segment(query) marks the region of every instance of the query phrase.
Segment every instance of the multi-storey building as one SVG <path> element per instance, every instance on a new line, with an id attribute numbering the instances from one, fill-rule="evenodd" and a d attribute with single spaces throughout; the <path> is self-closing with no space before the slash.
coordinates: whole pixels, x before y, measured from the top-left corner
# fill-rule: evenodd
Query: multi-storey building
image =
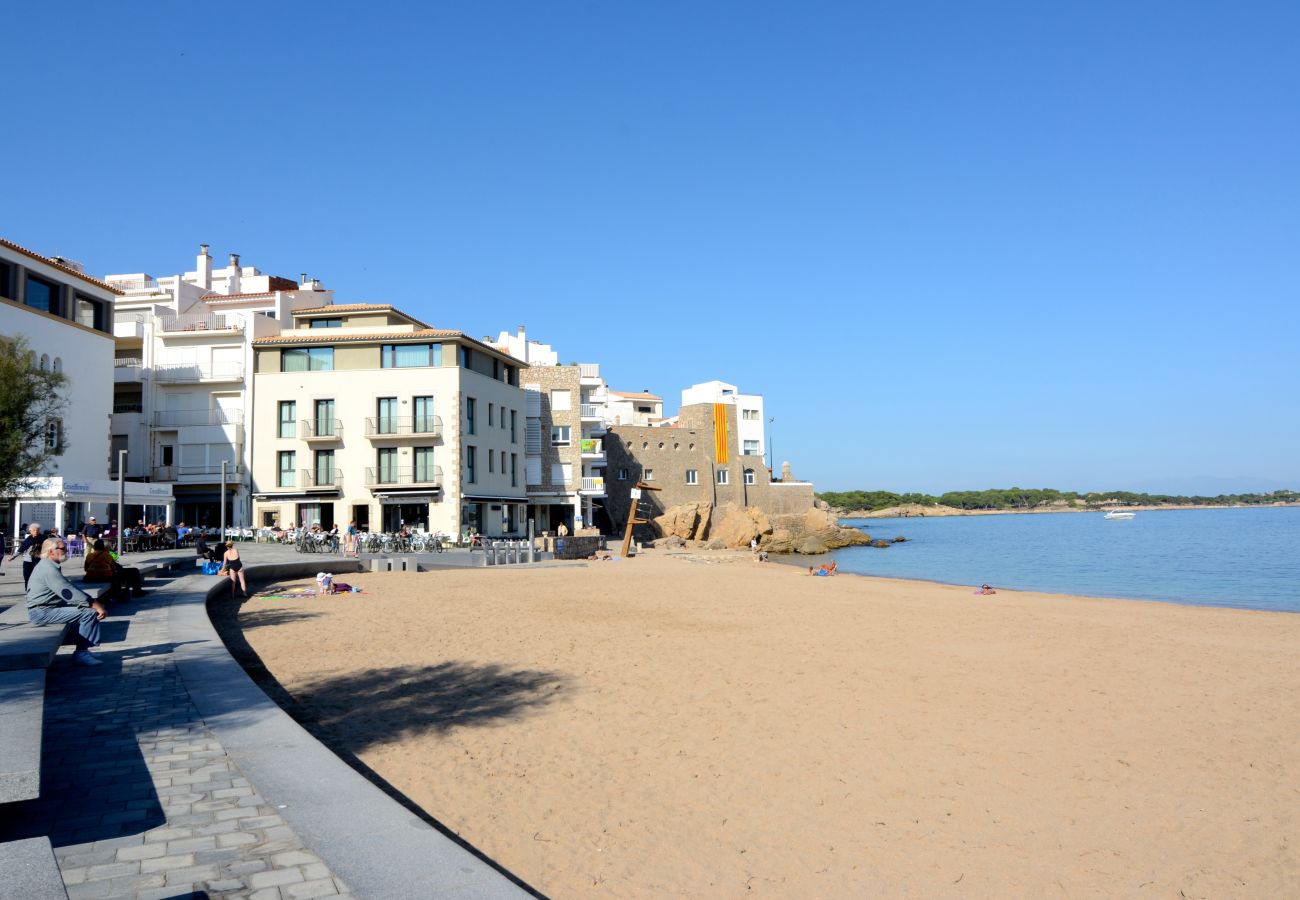
<path id="1" fill-rule="evenodd" d="M 556 531 L 561 524 L 575 534 L 579 529 L 594 528 L 607 533 L 613 526 L 604 509 L 606 457 L 602 441 L 610 415 L 608 390 L 596 363 L 558 365 L 558 355 L 550 345 L 528 340 L 523 326 L 515 336 L 503 331 L 493 346 L 528 364 L 523 385 L 527 399 L 525 441 L 528 511 L 536 532 Z"/>
<path id="2" fill-rule="evenodd" d="M 252 340 L 277 333 L 295 308 L 324 306 L 332 303 L 333 293 L 303 274 L 301 281 L 266 275 L 254 267 L 241 265 L 238 254 L 231 254 L 228 266 L 215 270 L 207 245 L 201 245 L 195 270 L 157 279 L 145 273 L 109 275 L 106 280 L 122 293 L 116 299 L 112 448 L 127 450 L 127 477 L 170 485 L 176 499 L 178 520 L 215 526 L 221 519 L 222 475 L 225 471 L 226 522 L 240 526 L 251 523 L 250 471 L 254 442 L 245 422 L 253 405 Z"/>
<path id="3" fill-rule="evenodd" d="M 318 523 L 326 528 L 355 521 L 360 529 L 393 531 L 402 526 L 451 534 L 468 530 L 490 535 L 520 535 L 525 530 L 524 404 L 519 361 L 458 331 L 436 329 L 388 305 L 342 304 L 294 310 L 285 330 L 253 340 L 255 359 L 253 425 L 257 443 L 253 461 L 254 518 L 257 525 Z"/>
<path id="4" fill-rule="evenodd" d="M 725 404 L 735 406 L 739 412 L 736 433 L 741 451 L 745 456 L 765 456 L 764 399 L 761 394 L 742 394 L 735 385 L 716 380 L 684 388 L 681 395 L 681 408 L 698 404 Z"/>
<path id="5" fill-rule="evenodd" d="M 773 481 L 761 455 L 747 452 L 742 440 L 740 411 L 746 406 L 721 402 L 683 406 L 670 427 L 612 425 L 604 439 L 609 461 L 608 510 L 618 527 L 625 525 L 631 508 L 631 490 L 640 480 L 660 489 L 645 493 L 641 500 L 641 512 L 654 516 L 674 506 L 692 502 L 711 505 L 715 510 L 723 504 L 759 508 L 770 515 L 805 512 L 814 503 L 812 483 L 791 481 Z"/>
<path id="6" fill-rule="evenodd" d="M 47 528 L 54 526 L 65 532 L 81 526 L 91 514 L 106 523 L 115 517 L 119 486 L 109 479 L 116 474 L 117 455 L 110 453 L 109 418 L 114 388 L 108 377 L 114 358 L 114 303 L 119 293 L 113 286 L 87 275 L 79 264 L 62 258 L 48 258 L 0 238 L 0 332 L 25 336 L 39 366 L 66 374 L 66 408 L 60 419 L 47 423 L 45 439 L 51 447 L 62 445 L 66 448 L 32 490 L 12 499 L 0 499 L 0 519 L 6 532 L 13 535 L 22 524 L 35 522 Z M 166 514 L 172 499 L 169 487 L 125 484 L 127 514 Z"/>

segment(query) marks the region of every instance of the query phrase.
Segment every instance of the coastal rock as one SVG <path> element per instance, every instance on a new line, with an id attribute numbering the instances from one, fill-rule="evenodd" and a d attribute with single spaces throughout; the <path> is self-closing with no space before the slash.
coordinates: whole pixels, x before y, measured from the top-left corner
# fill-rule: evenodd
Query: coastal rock
<path id="1" fill-rule="evenodd" d="M 713 510 L 712 503 L 688 503 L 672 507 L 652 520 L 660 535 L 667 537 L 677 537 L 683 540 L 704 540 L 708 534 L 710 520 Z"/>
<path id="2" fill-rule="evenodd" d="M 886 548 L 890 546 L 890 542 L 886 541 L 882 539 L 877 539 L 870 542 L 870 546 L 878 548 Z"/>
<path id="3" fill-rule="evenodd" d="M 845 546 L 871 544 L 873 538 L 856 528 L 841 526 L 832 509 L 811 508 L 802 513 L 769 517 L 764 511 L 754 507 L 742 507 L 729 503 L 717 508 L 707 503 L 688 503 L 670 508 L 653 520 L 664 546 L 676 546 L 670 540 L 696 545 L 701 544 L 710 549 L 748 549 L 752 540 L 758 538 L 761 548 L 769 552 L 817 555 Z"/>
<path id="4" fill-rule="evenodd" d="M 773 517 L 773 529 L 770 539 L 763 543 L 763 547 L 771 552 L 815 555 L 846 546 L 869 544 L 872 538 L 856 528 L 841 526 L 832 511 L 813 508 L 799 515 Z"/>
<path id="5" fill-rule="evenodd" d="M 763 511 L 755 507 L 741 508 L 729 502 L 716 510 L 713 516 L 713 523 L 710 527 L 709 535 L 723 541 L 725 546 L 735 548 L 748 548 L 752 540 L 757 538 L 762 546 L 773 530 L 771 522 Z"/>

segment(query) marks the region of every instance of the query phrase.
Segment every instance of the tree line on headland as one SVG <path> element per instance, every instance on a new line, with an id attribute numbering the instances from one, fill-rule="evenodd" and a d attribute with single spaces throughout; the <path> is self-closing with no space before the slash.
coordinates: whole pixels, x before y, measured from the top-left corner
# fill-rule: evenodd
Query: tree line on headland
<path id="1" fill-rule="evenodd" d="M 886 491 L 870 491 L 820 492 L 815 496 L 838 509 L 871 511 L 902 506 L 925 506 L 969 510 L 1030 510 L 1047 507 L 1066 508 L 1099 508 L 1105 506 L 1222 506 L 1269 505 L 1300 502 L 1300 491 L 1282 490 L 1265 493 L 1225 494 L 1212 497 L 1153 494 L 1118 491 L 1081 493 L 1048 489 L 1026 489 L 1014 488 L 976 491 L 953 491 L 937 496 L 920 493 L 897 493 Z"/>

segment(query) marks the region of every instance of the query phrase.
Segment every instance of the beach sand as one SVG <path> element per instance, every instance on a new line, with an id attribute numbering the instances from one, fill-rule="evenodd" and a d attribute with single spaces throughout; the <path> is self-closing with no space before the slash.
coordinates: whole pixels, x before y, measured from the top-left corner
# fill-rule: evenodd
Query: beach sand
<path id="1" fill-rule="evenodd" d="M 248 643 L 296 702 L 296 714 L 499 864 L 549 896 L 855 897 L 1300 897 L 1300 615 L 1006 592 L 983 598 L 967 587 L 848 576 L 814 578 L 791 566 L 753 563 L 746 554 L 649 552 L 631 560 L 548 567 L 345 576 L 366 594 L 285 600 L 254 598 L 238 614 Z"/>

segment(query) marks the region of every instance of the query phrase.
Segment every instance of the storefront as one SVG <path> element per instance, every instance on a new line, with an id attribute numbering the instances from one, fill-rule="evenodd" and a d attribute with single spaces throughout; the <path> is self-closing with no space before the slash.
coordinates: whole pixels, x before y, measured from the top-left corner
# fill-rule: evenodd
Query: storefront
<path id="1" fill-rule="evenodd" d="M 25 526 L 34 523 L 43 529 L 56 528 L 62 534 L 77 533 L 92 515 L 103 525 L 118 521 L 119 482 L 111 480 L 76 480 L 55 476 L 35 482 L 28 491 L 17 491 L 9 503 L 4 531 L 12 537 L 18 535 Z M 122 484 L 125 505 L 122 518 L 127 522 L 135 522 L 141 518 L 175 524 L 175 502 L 170 485 L 127 481 Z"/>
<path id="2" fill-rule="evenodd" d="M 495 537 L 502 536 L 519 537 L 526 533 L 526 518 L 527 500 L 522 497 L 501 497 L 464 495 L 461 505 L 461 532 L 476 533 Z"/>

